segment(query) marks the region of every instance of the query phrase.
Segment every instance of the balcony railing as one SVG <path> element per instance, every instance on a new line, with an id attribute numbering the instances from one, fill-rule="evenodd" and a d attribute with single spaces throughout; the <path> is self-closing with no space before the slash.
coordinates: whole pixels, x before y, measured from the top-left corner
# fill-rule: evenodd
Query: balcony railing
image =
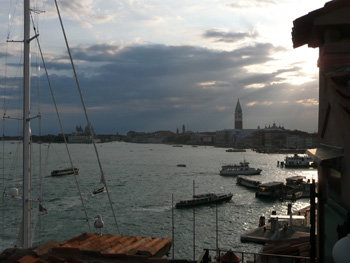
<path id="1" fill-rule="evenodd" d="M 197 262 L 198 263 L 220 262 L 220 255 L 221 255 L 227 252 L 233 252 L 237 256 L 241 258 L 240 263 L 311 263 L 310 257 L 296 256 L 285 255 L 273 254 L 263 253 L 259 253 L 240 251 L 226 250 L 208 249 L 204 249 Z M 236 259 L 234 255 L 230 261 L 230 258 L 225 260 L 225 263 L 234 263 L 238 262 L 234 260 Z M 210 252 L 214 252 L 214 259 L 211 258 Z"/>

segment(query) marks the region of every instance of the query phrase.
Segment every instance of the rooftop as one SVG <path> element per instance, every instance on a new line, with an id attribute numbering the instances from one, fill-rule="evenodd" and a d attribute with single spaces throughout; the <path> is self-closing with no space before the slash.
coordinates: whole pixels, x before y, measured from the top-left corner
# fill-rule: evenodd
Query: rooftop
<path id="1" fill-rule="evenodd" d="M 0 261 L 3 263 L 10 263 L 14 262 L 19 263 L 77 263 L 100 262 L 134 262 L 165 263 L 169 260 L 160 258 L 169 253 L 172 243 L 172 238 L 153 238 L 149 236 L 145 237 L 124 235 L 126 236 L 119 235 L 85 233 L 81 235 L 61 242 L 53 240 L 39 247 L 28 249 L 10 248 L 3 251 L 0 255 Z"/>

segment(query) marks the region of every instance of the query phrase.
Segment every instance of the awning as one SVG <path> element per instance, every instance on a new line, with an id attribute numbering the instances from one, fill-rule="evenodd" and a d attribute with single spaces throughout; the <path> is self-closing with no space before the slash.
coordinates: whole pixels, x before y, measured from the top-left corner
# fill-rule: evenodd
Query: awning
<path id="1" fill-rule="evenodd" d="M 320 164 L 325 161 L 333 159 L 342 158 L 344 154 L 343 153 L 343 148 L 341 147 L 337 147 L 326 145 L 321 144 L 321 147 L 313 149 L 308 149 L 306 152 L 313 160 L 315 162 L 318 164 Z"/>

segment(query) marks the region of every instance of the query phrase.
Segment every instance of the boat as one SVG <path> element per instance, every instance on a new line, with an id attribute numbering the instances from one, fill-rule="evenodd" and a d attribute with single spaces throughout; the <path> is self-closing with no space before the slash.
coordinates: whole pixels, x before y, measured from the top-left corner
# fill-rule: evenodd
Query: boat
<path id="1" fill-rule="evenodd" d="M 231 200 L 233 195 L 232 193 L 224 194 L 206 193 L 208 194 L 204 194 L 194 195 L 192 199 L 184 200 L 182 200 L 176 203 L 175 207 L 177 208 L 181 208 L 192 207 L 196 206 L 209 204 L 218 203 Z"/>
<path id="2" fill-rule="evenodd" d="M 305 176 L 294 176 L 286 178 L 286 185 L 285 183 L 286 193 L 283 199 L 289 199 L 290 194 L 292 196 L 292 200 L 295 200 L 301 198 L 305 198 L 310 197 L 311 189 L 311 185 L 312 183 L 309 178 L 308 181 Z"/>
<path id="3" fill-rule="evenodd" d="M 75 174 L 75 175 L 79 174 L 80 171 L 79 168 L 75 167 L 71 168 L 66 168 L 57 170 L 53 170 L 51 173 L 51 176 L 59 176 L 70 175 Z"/>
<path id="4" fill-rule="evenodd" d="M 294 176 L 286 178 L 286 187 L 293 188 L 298 188 L 303 185 L 309 185 L 311 184 L 310 180 L 307 180 L 305 176 Z"/>
<path id="5" fill-rule="evenodd" d="M 300 238 L 304 238 L 308 239 L 310 234 L 310 227 L 309 222 L 303 214 L 306 213 L 302 212 L 308 208 L 301 209 L 301 210 L 292 214 L 291 208 L 291 204 L 288 204 L 288 214 L 277 214 L 276 211 L 272 211 L 269 219 L 265 221 L 265 216 L 260 216 L 258 228 L 248 231 L 241 235 L 241 242 L 250 242 L 260 244 L 278 244 L 283 241 L 294 241 Z"/>
<path id="6" fill-rule="evenodd" d="M 226 152 L 246 152 L 246 150 L 244 149 L 237 149 L 229 148 L 231 149 L 227 149 Z"/>
<path id="7" fill-rule="evenodd" d="M 284 184 L 281 182 L 274 182 L 261 183 L 263 184 L 259 185 L 258 190 L 255 194 L 255 197 L 260 198 L 279 198 L 282 196 L 284 188 Z"/>
<path id="8" fill-rule="evenodd" d="M 237 177 L 237 184 L 242 186 L 246 186 L 247 187 L 256 189 L 260 186 L 262 182 L 261 181 L 254 178 L 247 176 L 241 175 Z"/>
<path id="9" fill-rule="evenodd" d="M 289 156 L 285 157 L 284 167 L 287 168 L 305 168 L 314 167 L 314 164 L 312 159 L 306 155 L 302 155 L 294 154 L 293 156 Z"/>
<path id="10" fill-rule="evenodd" d="M 33 247 L 33 235 L 35 228 L 35 223 L 32 215 L 35 211 L 37 206 L 38 213 L 41 209 L 45 210 L 42 206 L 42 197 L 34 198 L 32 183 L 32 160 L 31 155 L 32 149 L 30 124 L 33 118 L 30 115 L 30 104 L 31 100 L 30 87 L 30 43 L 37 38 L 38 34 L 33 37 L 30 36 L 31 26 L 31 13 L 40 13 L 30 8 L 31 1 L 23 0 L 24 13 L 23 17 L 24 19 L 23 62 L 24 66 L 23 83 L 23 133 L 22 137 L 23 141 L 23 171 L 22 181 L 23 190 L 20 198 L 18 188 L 10 188 L 10 198 L 21 200 L 22 204 L 22 218 L 17 241 L 15 243 L 15 248 L 6 249 L 0 256 L 1 260 L 5 262 L 51 262 L 55 261 L 66 262 L 111 262 L 111 259 L 124 262 L 146 262 L 148 258 L 161 257 L 169 253 L 172 243 L 172 238 L 154 238 L 150 236 L 145 237 L 116 234 L 101 234 L 101 230 L 99 234 L 93 234 L 85 208 L 86 222 L 89 227 L 90 232 L 59 242 L 54 239 L 42 245 Z M 104 186 L 109 197 L 108 188 L 98 154 L 96 154 L 100 165 L 101 177 L 101 182 Z M 100 220 L 100 224 L 94 224 L 96 228 L 100 229 L 104 226 L 101 215 L 96 216 Z M 60 20 L 62 22 L 56 1 L 55 1 Z M 87 119 L 89 126 L 91 132 L 92 130 L 89 120 Z M 93 132 L 91 133 L 92 140 L 94 144 Z M 112 204 L 111 209 L 115 218 Z M 5 224 L 3 228 L 8 227 Z"/>
<path id="11" fill-rule="evenodd" d="M 249 167 L 249 162 L 243 161 L 244 162 L 240 162 L 239 165 L 233 164 L 235 165 L 223 165 L 221 170 L 220 171 L 220 175 L 226 176 L 243 175 L 256 175 L 260 174 L 262 170 L 261 169 L 253 168 Z"/>
<path id="12" fill-rule="evenodd" d="M 104 186 L 93 190 L 93 194 L 95 195 L 103 192 L 106 190 Z"/>
<path id="13" fill-rule="evenodd" d="M 186 164 L 178 164 L 177 167 L 186 167 Z"/>

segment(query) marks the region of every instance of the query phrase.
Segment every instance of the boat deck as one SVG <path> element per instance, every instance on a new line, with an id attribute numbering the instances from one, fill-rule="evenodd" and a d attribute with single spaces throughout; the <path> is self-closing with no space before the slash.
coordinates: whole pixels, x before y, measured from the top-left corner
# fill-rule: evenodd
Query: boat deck
<path id="1" fill-rule="evenodd" d="M 274 234 L 271 230 L 271 226 L 272 225 L 268 224 L 267 225 L 259 227 L 253 230 L 247 232 L 241 235 L 241 242 L 250 242 L 254 243 L 263 244 L 270 242 Z M 309 232 L 299 231 L 297 225 L 295 228 L 293 225 L 294 231 L 280 231 L 280 235 L 279 240 L 293 240 L 303 238 L 309 238 L 310 235 Z M 305 216 L 305 225 L 309 227 L 310 225 L 310 210 L 309 212 L 310 207 L 306 207 L 292 214 L 294 215 L 298 215 L 300 214 Z"/>
<path id="2" fill-rule="evenodd" d="M 260 244 L 264 244 L 270 242 L 271 242 L 272 239 L 274 234 L 271 230 L 271 229 L 270 225 L 267 226 L 263 226 L 248 232 L 242 235 L 241 236 L 241 242 L 250 242 Z M 294 240 L 302 238 L 309 238 L 309 234 L 308 232 L 296 231 L 291 232 L 287 231 L 283 232 L 279 232 L 282 233 L 278 239 L 279 241 L 284 240 Z"/>

